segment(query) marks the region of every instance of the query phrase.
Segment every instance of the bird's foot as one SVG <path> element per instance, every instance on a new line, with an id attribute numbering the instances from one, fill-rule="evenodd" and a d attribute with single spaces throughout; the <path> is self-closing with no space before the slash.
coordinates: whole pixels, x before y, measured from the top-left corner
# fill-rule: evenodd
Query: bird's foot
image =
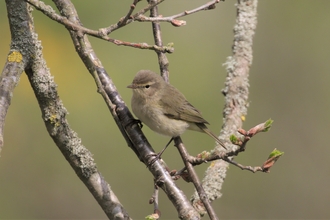
<path id="1" fill-rule="evenodd" d="M 141 121 L 138 119 L 133 119 L 135 118 L 131 119 L 125 124 L 125 128 L 128 126 L 132 126 L 134 124 L 138 124 L 141 130 L 143 126 L 143 125 Z"/>
<path id="2" fill-rule="evenodd" d="M 154 163 L 158 160 L 161 159 L 161 154 L 162 156 L 163 151 L 162 151 L 158 153 L 154 153 L 147 155 L 148 160 L 147 164 L 147 168 L 148 168 Z"/>

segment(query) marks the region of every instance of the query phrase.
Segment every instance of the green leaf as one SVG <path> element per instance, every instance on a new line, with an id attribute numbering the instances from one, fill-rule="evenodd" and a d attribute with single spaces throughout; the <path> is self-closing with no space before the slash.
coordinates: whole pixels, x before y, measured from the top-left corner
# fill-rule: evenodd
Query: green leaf
<path id="1" fill-rule="evenodd" d="M 154 213 L 154 214 L 149 215 L 144 218 L 147 220 L 155 220 L 159 219 L 159 215 Z"/>
<path id="2" fill-rule="evenodd" d="M 278 150 L 275 148 L 270 154 L 268 158 L 268 159 L 273 158 L 277 157 L 275 158 L 277 158 L 283 155 L 285 153 Z"/>
<path id="3" fill-rule="evenodd" d="M 269 119 L 265 122 L 264 127 L 265 127 L 263 131 L 266 132 L 271 128 L 273 121 L 272 119 Z"/>
<path id="4" fill-rule="evenodd" d="M 236 136 L 232 134 L 231 136 L 230 134 L 230 141 L 235 144 L 236 143 L 240 140 L 236 137 Z"/>

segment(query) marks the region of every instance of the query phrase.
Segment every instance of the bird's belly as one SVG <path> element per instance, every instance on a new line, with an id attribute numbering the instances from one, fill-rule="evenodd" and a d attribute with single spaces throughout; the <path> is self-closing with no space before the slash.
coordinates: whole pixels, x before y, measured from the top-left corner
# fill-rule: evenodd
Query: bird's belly
<path id="1" fill-rule="evenodd" d="M 165 117 L 158 122 L 160 123 L 146 123 L 151 129 L 160 134 L 172 137 L 176 137 L 182 135 L 186 130 L 189 126 L 190 125 L 186 122 L 179 120 L 174 119 L 170 119 L 165 116 L 162 117 Z"/>
<path id="2" fill-rule="evenodd" d="M 135 112 L 136 116 L 145 124 L 152 130 L 158 133 L 166 136 L 175 137 L 179 136 L 184 133 L 189 126 L 190 125 L 186 122 L 181 120 L 172 119 L 165 116 L 161 110 L 153 109 L 152 110 L 144 109 L 144 112 Z"/>

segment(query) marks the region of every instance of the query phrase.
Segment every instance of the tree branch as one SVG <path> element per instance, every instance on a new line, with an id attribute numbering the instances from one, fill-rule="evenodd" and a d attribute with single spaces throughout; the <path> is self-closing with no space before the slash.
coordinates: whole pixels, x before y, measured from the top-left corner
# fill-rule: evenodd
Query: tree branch
<path id="1" fill-rule="evenodd" d="M 198 213 L 194 210 L 189 201 L 180 189 L 176 185 L 169 174 L 166 169 L 159 160 L 150 165 L 150 163 L 154 158 L 155 153 L 138 125 L 125 104 L 117 90 L 113 82 L 105 70 L 90 44 L 86 36 L 81 33 L 73 31 L 70 31 L 71 37 L 74 43 L 76 50 L 92 76 L 97 77 L 96 81 L 101 83 L 102 87 L 98 87 L 99 91 L 105 90 L 101 94 L 105 100 L 109 100 L 111 104 L 108 109 L 115 109 L 111 112 L 114 118 L 118 117 L 118 125 L 123 133 L 124 137 L 127 135 L 128 139 L 126 139 L 127 143 L 142 161 L 146 164 L 153 175 L 156 183 L 166 194 L 177 210 L 181 219 L 199 218 Z M 72 22 L 79 24 L 79 19 L 77 13 L 72 4 L 69 0 L 54 0 L 54 2 L 63 16 L 67 17 Z"/>
<path id="2" fill-rule="evenodd" d="M 183 160 L 186 168 L 189 174 L 189 177 L 193 183 L 201 201 L 208 213 L 211 220 L 217 220 L 218 218 L 212 206 L 211 205 L 209 200 L 200 182 L 196 172 L 195 171 L 192 164 L 190 163 L 188 159 L 190 156 L 182 142 L 181 138 L 179 137 L 175 137 L 177 138 L 174 138 L 175 145 L 178 149 Z"/>
<path id="3" fill-rule="evenodd" d="M 249 69 L 252 62 L 252 40 L 254 35 L 257 22 L 257 0 L 238 0 L 237 7 L 237 17 L 234 31 L 233 56 L 229 57 L 226 62 L 227 75 L 224 89 L 222 91 L 225 96 L 224 121 L 223 127 L 221 132 L 222 140 L 229 140 L 229 136 L 232 134 L 237 134 L 237 130 L 242 127 L 242 119 L 247 113 L 249 86 L 248 80 L 249 74 Z M 208 196 L 211 201 L 221 197 L 221 192 L 222 184 L 226 176 L 226 172 L 228 164 L 221 160 L 220 159 L 207 168 L 203 181 L 203 186 Z M 201 202 L 196 191 L 191 199 L 195 207 L 200 210 L 204 210 L 205 209 L 198 204 Z M 236 147 L 227 142 L 226 146 L 233 148 Z M 221 152 L 223 149 L 215 149 L 216 152 Z"/>
<path id="4" fill-rule="evenodd" d="M 11 50 L 15 50 L 18 55 L 13 59 L 13 51 L 7 61 L 16 62 L 13 66 L 18 65 L 21 71 L 24 69 L 36 96 L 42 113 L 43 120 L 50 135 L 66 159 L 79 177 L 103 209 L 109 218 L 114 219 L 114 216 L 120 219 L 130 219 L 115 195 L 111 190 L 109 185 L 98 171 L 91 154 L 81 143 L 81 139 L 77 135 L 70 127 L 66 119 L 67 112 L 60 99 L 56 90 L 57 86 L 54 81 L 47 67 L 42 54 L 40 41 L 38 41 L 37 36 L 34 30 L 34 25 L 31 14 L 32 8 L 22 0 L 6 0 L 8 15 L 12 32 Z"/>
<path id="5" fill-rule="evenodd" d="M 9 106 L 10 106 L 12 97 L 13 97 L 13 92 L 15 88 L 18 84 L 20 77 L 24 69 L 23 68 L 24 64 L 22 58 L 22 54 L 18 51 L 12 49 L 7 58 L 7 60 L 1 74 L 0 81 L 0 155 L 2 149 L 4 145 L 4 130 L 5 120 Z"/>
<path id="6" fill-rule="evenodd" d="M 4 143 L 4 132 L 5 118 L 13 96 L 13 92 L 16 86 L 18 85 L 20 77 L 31 56 L 31 49 L 26 44 L 26 39 L 29 39 L 31 36 L 31 29 L 30 25 L 32 22 L 32 18 L 30 13 L 26 7 L 26 4 L 17 4 L 16 9 L 17 10 L 13 10 L 14 5 L 13 4 L 17 1 L 9 1 L 7 0 L 6 3 L 8 13 L 9 25 L 11 33 L 11 41 L 10 50 L 4 67 L 1 74 L 0 81 L 0 154 Z"/>
<path id="7" fill-rule="evenodd" d="M 131 6 L 130 5 L 130 9 L 125 17 L 121 18 L 120 20 L 117 24 L 117 26 L 121 27 L 122 26 L 126 24 L 127 24 L 127 20 L 132 17 L 131 15 L 133 12 L 138 2 L 142 0 L 133 0 L 133 2 Z"/>
<path id="8" fill-rule="evenodd" d="M 116 39 L 111 38 L 107 36 L 111 31 L 118 29 L 120 27 L 116 28 L 111 26 L 108 28 L 102 28 L 98 30 L 94 30 L 84 27 L 80 24 L 74 23 L 69 20 L 65 17 L 58 15 L 52 7 L 44 4 L 44 2 L 37 0 L 23 0 L 32 5 L 37 9 L 53 20 L 64 25 L 68 29 L 74 31 L 80 32 L 83 34 L 87 34 L 94 37 L 105 40 L 119 46 L 127 46 L 136 48 L 141 49 L 145 49 L 158 51 L 163 52 L 170 53 L 174 52 L 174 48 L 170 45 L 161 47 L 154 45 L 149 45 L 146 43 L 138 43 L 128 42 Z M 150 4 L 147 8 L 151 7 Z M 128 21 L 125 22 L 128 24 Z M 120 26 L 124 26 L 123 24 Z"/>
<path id="9" fill-rule="evenodd" d="M 142 9 L 138 12 L 133 15 L 130 16 L 130 19 L 127 19 L 126 22 L 122 22 L 122 20 L 125 20 L 125 17 L 121 18 L 118 23 L 110 26 L 106 28 L 105 29 L 107 34 L 109 34 L 114 31 L 126 25 L 131 23 L 131 22 L 135 21 L 136 18 L 141 15 L 145 13 L 154 7 L 158 5 L 164 1 L 165 0 L 155 0 L 151 3 L 149 2 L 148 6 Z"/>
<path id="10" fill-rule="evenodd" d="M 242 170 L 246 170 L 250 171 L 254 173 L 260 171 L 268 173 L 270 169 L 274 164 L 284 153 L 275 149 L 270 153 L 269 157 L 262 166 L 257 166 L 255 167 L 242 165 L 234 161 L 233 157 L 246 150 L 247 141 L 248 143 L 252 138 L 252 137 L 261 132 L 266 132 L 272 127 L 273 120 L 269 119 L 263 123 L 261 123 L 251 128 L 247 131 L 243 129 L 238 129 L 238 133 L 244 136 L 239 138 L 234 135 L 231 135 L 230 139 L 233 144 L 239 146 L 231 151 L 223 152 L 218 152 L 214 151 L 210 153 L 211 152 L 204 151 L 197 155 L 197 157 L 193 157 L 189 155 L 185 155 L 186 160 L 193 166 L 198 165 L 217 160 L 222 160 L 227 162 L 242 169 Z M 185 178 L 185 174 L 184 172 L 188 169 L 185 167 L 178 171 L 172 173 L 173 176 L 181 176 Z"/>
<path id="11" fill-rule="evenodd" d="M 213 208 L 210 204 L 208 199 L 199 181 L 198 177 L 193 168 L 189 163 L 187 159 L 188 154 L 182 142 L 180 137 L 176 137 L 174 140 L 176 141 L 176 145 L 188 170 L 188 172 L 196 188 L 200 198 L 202 198 L 201 200 L 209 215 L 212 220 L 217 219 L 218 219 Z M 158 56 L 158 62 L 160 67 L 160 71 L 162 76 L 166 82 L 169 82 L 169 72 L 168 68 L 169 64 L 168 60 L 165 54 L 157 51 L 156 52 Z M 156 45 L 161 46 L 162 46 L 162 42 L 160 25 L 158 21 L 153 21 L 152 23 L 154 40 Z M 157 5 L 150 10 L 150 17 L 154 18 L 158 18 L 159 14 Z M 151 3 L 155 0 L 149 0 L 149 3 Z"/>
<path id="12" fill-rule="evenodd" d="M 161 52 L 157 51 L 156 52 L 158 57 L 158 61 L 160 69 L 160 72 L 162 76 L 166 82 L 169 82 L 169 71 L 168 66 L 169 68 L 169 63 L 167 58 L 165 54 Z M 161 34 L 161 30 L 159 22 L 152 22 L 152 27 L 153 31 L 154 41 L 157 46 L 162 47 L 163 45 Z M 158 7 L 156 6 L 150 10 L 150 17 L 158 17 Z M 156 2 L 156 0 L 148 0 L 149 4 L 152 4 Z"/>
<path id="13" fill-rule="evenodd" d="M 186 24 L 186 22 L 182 20 L 176 20 L 176 18 L 182 17 L 201 11 L 214 9 L 216 4 L 220 2 L 220 0 L 213 0 L 203 5 L 191 10 L 187 11 L 187 10 L 178 14 L 170 16 L 164 17 L 158 16 L 160 17 L 147 17 L 142 14 L 136 17 L 135 20 L 142 22 L 168 22 L 172 24 L 174 26 L 178 27 L 182 26 Z"/>

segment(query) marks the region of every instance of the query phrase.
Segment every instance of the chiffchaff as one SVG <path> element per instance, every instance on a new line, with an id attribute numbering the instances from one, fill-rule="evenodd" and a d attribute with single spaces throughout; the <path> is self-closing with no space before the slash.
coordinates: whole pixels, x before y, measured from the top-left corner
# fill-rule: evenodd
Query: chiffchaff
<path id="1" fill-rule="evenodd" d="M 149 70 L 140 70 L 136 75 L 131 85 L 126 87 L 133 89 L 133 95 L 131 101 L 131 106 L 135 115 L 152 130 L 160 134 L 172 137 L 172 138 L 177 137 L 184 133 L 187 129 L 206 133 L 214 139 L 219 144 L 226 149 L 223 143 L 209 130 L 205 124 L 209 124 L 202 116 L 200 112 L 188 102 L 181 92 L 171 85 L 165 82 L 161 76 Z"/>

